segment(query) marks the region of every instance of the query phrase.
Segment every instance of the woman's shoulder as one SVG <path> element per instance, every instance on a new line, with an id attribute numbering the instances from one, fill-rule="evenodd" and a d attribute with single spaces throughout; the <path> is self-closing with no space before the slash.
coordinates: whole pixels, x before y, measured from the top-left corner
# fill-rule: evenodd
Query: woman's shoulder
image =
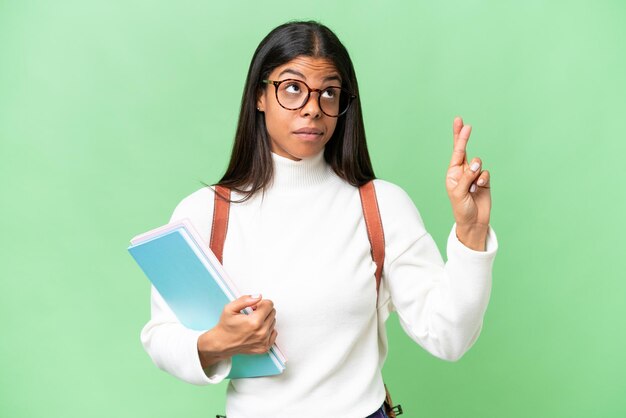
<path id="1" fill-rule="evenodd" d="M 391 182 L 381 179 L 374 179 L 374 185 L 381 218 L 385 229 L 400 229 L 405 228 L 411 225 L 415 228 L 419 229 L 421 233 L 425 232 L 422 218 L 410 195 L 400 186 Z"/>
<path id="2" fill-rule="evenodd" d="M 383 179 L 374 179 L 374 185 L 376 192 L 377 199 L 380 204 L 387 205 L 404 209 L 416 209 L 412 199 L 408 193 L 403 188 L 398 185 Z"/>
<path id="3" fill-rule="evenodd" d="M 386 199 L 403 200 L 410 199 L 408 193 L 402 188 L 398 185 L 389 181 L 377 178 L 373 180 L 376 191 L 377 197 L 380 197 Z"/>
<path id="4" fill-rule="evenodd" d="M 181 199 L 174 209 L 171 221 L 177 220 L 186 215 L 194 214 L 200 212 L 204 213 L 208 209 L 212 210 L 214 199 L 214 191 L 212 187 L 204 186 Z"/>
<path id="5" fill-rule="evenodd" d="M 210 238 L 210 230 L 212 222 L 214 199 L 214 189 L 208 186 L 204 186 L 183 198 L 176 206 L 170 218 L 169 223 L 184 219 L 188 219 L 205 241 L 208 242 Z"/>

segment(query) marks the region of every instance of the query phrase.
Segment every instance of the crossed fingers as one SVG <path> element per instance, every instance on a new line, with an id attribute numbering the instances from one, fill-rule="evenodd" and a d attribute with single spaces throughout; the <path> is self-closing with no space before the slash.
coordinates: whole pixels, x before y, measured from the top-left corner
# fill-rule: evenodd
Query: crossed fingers
<path id="1" fill-rule="evenodd" d="M 480 171 L 482 164 L 481 159 L 477 157 L 472 159 L 471 163 L 468 163 L 466 149 L 470 134 L 472 129 L 471 125 L 464 125 L 461 117 L 455 117 L 453 124 L 453 150 L 450 162 L 449 168 L 457 167 L 461 169 L 463 176 L 457 180 L 465 191 L 469 189 L 469 193 L 474 193 L 478 187 L 486 188 L 490 188 L 490 176 L 488 170 Z"/>

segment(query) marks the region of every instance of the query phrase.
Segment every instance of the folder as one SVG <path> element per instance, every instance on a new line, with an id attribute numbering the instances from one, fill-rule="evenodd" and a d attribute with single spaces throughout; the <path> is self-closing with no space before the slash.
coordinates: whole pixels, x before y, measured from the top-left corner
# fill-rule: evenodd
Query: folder
<path id="1" fill-rule="evenodd" d="M 203 242 L 198 233 L 188 219 L 182 220 L 165 225 L 134 237 L 128 250 L 179 320 L 186 327 L 195 330 L 209 330 L 218 324 L 223 309 L 226 304 L 240 297 L 240 293 L 208 246 Z M 266 354 L 237 354 L 232 357 L 232 368 L 227 378 L 244 378 L 275 375 L 280 374 L 284 371 L 287 359 L 275 343 Z M 252 314 L 252 309 L 248 307 L 241 312 L 244 314 Z"/>

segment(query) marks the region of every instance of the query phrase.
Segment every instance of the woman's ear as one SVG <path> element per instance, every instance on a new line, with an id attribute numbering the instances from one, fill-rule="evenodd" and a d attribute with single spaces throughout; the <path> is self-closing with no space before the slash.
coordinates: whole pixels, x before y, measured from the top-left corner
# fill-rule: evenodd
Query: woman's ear
<path id="1" fill-rule="evenodd" d="M 256 105 L 257 110 L 262 112 L 263 111 L 265 110 L 265 95 L 263 90 L 260 90 L 257 96 L 257 100 Z"/>

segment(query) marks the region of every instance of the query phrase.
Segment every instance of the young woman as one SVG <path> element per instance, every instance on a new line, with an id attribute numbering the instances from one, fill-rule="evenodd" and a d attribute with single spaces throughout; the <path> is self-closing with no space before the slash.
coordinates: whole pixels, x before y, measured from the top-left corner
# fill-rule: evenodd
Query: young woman
<path id="1" fill-rule="evenodd" d="M 479 157 L 467 163 L 465 151 L 471 128 L 458 117 L 453 120 L 454 147 L 445 182 L 455 218 L 447 243 L 448 260 L 445 264 L 410 197 L 398 186 L 375 178 L 366 144 L 357 79 L 348 52 L 330 29 L 316 22 L 291 22 L 275 28 L 263 39 L 252 58 L 243 95 L 238 126 L 229 167 L 219 184 L 232 190 L 227 236 L 223 251 L 223 265 L 245 296 L 226 305 L 217 326 L 202 333 L 184 328 L 153 287 L 152 292 L 152 317 L 140 334 L 144 347 L 158 367 L 183 380 L 198 385 L 220 383 L 230 371 L 230 358 L 237 353 L 265 353 L 276 340 L 288 359 L 286 371 L 275 376 L 230 380 L 227 392 L 226 411 L 228 418 L 311 418 L 328 417 L 349 418 L 386 417 L 381 406 L 386 396 L 381 371 L 387 352 L 385 322 L 390 312 L 395 310 L 407 335 L 433 355 L 452 362 L 460 358 L 477 340 L 490 294 L 493 262 L 497 249 L 496 235 L 489 225 L 491 203 L 489 173 L 482 169 Z M 373 179 L 384 232 L 385 252 L 380 288 L 377 293 L 373 260 L 358 188 Z M 208 244 L 211 234 L 215 190 L 207 185 L 180 201 L 170 220 L 189 218 Z M 255 307 L 252 316 L 239 312 L 247 306 Z"/>

